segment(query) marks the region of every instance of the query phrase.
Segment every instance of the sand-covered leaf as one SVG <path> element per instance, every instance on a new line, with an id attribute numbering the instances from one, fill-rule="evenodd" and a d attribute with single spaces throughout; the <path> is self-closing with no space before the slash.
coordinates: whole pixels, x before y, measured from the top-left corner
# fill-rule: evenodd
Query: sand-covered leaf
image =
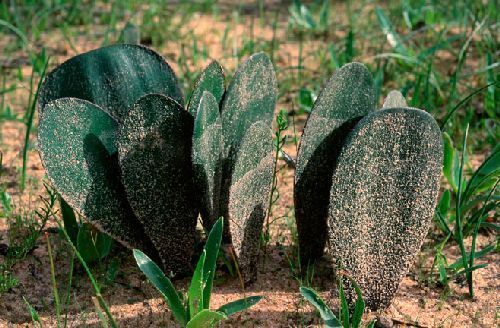
<path id="1" fill-rule="evenodd" d="M 200 101 L 194 126 L 193 141 L 193 163 L 195 183 L 200 211 L 205 228 L 210 229 L 214 222 L 219 216 L 220 189 L 221 179 L 221 162 L 222 140 L 221 120 L 219 112 L 218 102 L 211 93 L 205 91 Z"/>
<path id="2" fill-rule="evenodd" d="M 277 98 L 277 85 L 276 78 L 273 66 L 268 56 L 263 53 L 257 53 L 250 57 L 239 67 L 229 85 L 223 100 L 222 109 L 222 123 L 224 146 L 224 157 L 231 159 L 235 156 L 240 144 L 248 129 L 257 121 L 262 121 L 271 127 Z"/>
<path id="3" fill-rule="evenodd" d="M 176 77 L 172 69 L 159 54 L 145 47 L 128 44 L 119 44 L 101 48 L 73 57 L 59 66 L 47 76 L 40 90 L 39 103 L 39 109 L 42 113 L 45 107 L 50 101 L 65 97 L 72 97 L 90 101 L 102 108 L 119 121 L 121 121 L 126 112 L 135 101 L 146 94 L 155 93 L 166 95 L 176 100 L 179 104 L 183 104 L 183 97 Z"/>
<path id="4" fill-rule="evenodd" d="M 84 100 L 69 98 L 62 98 L 48 104 L 40 116 L 38 139 L 40 155 L 48 177 L 52 184 L 68 204 L 99 228 L 128 246 L 141 249 L 157 258 L 149 238 L 145 235 L 143 227 L 134 215 L 127 201 L 119 173 L 118 160 L 116 150 L 115 140 L 118 124 L 112 117 L 98 107 Z"/>
<path id="5" fill-rule="evenodd" d="M 233 172 L 230 186 L 227 219 L 233 247 L 238 258 L 239 267 L 246 282 L 252 281 L 256 278 L 257 262 L 259 251 L 259 242 L 264 220 L 268 209 L 269 195 L 271 188 L 274 164 L 274 159 L 272 151 L 272 140 L 270 127 L 262 122 L 257 122 L 248 129 L 240 148 Z"/>
<path id="6" fill-rule="evenodd" d="M 194 243 L 196 216 L 193 193 L 193 178 L 191 162 L 191 152 L 193 125 L 193 117 L 173 100 L 162 95 L 152 94 L 139 99 L 128 112 L 120 126 L 117 140 L 120 166 L 127 197 L 133 210 L 156 247 L 162 260 L 166 272 L 183 273 L 190 270 L 190 261 Z"/>
<path id="7" fill-rule="evenodd" d="M 370 73 L 365 66 L 359 63 L 350 63 L 337 70 L 322 91 L 315 103 L 304 129 L 298 153 L 295 180 L 294 198 L 296 219 L 301 253 L 303 261 L 313 260 L 322 256 L 327 236 L 327 222 L 331 177 L 337 164 L 337 158 L 344 140 L 357 121 L 367 114 L 375 109 L 375 96 L 374 83 Z"/>
<path id="8" fill-rule="evenodd" d="M 380 110 L 368 115 L 358 123 L 346 141 L 338 159 L 337 168 L 333 174 L 328 222 L 329 228 L 329 253 L 361 288 L 367 307 L 374 309 L 387 307 L 418 251 L 428 231 L 433 215 L 438 194 L 443 155 L 441 133 L 439 128 L 432 116 L 422 110 L 410 108 L 392 108 Z M 350 293 L 355 298 L 351 285 Z"/>
<path id="9" fill-rule="evenodd" d="M 223 69 L 217 61 L 213 61 L 202 71 L 195 84 L 194 89 L 189 102 L 188 107 L 188 111 L 195 117 L 202 97 L 204 92 L 208 92 L 212 94 L 215 98 L 218 105 L 218 108 L 224 94 L 224 76 Z"/>

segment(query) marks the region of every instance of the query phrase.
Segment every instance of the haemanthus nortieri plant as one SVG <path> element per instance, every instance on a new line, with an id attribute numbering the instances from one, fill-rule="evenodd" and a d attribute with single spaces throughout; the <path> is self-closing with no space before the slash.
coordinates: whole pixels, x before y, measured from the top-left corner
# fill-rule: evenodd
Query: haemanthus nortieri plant
<path id="1" fill-rule="evenodd" d="M 216 62 L 211 63 L 200 75 L 186 109 L 178 80 L 171 68 L 160 55 L 148 48 L 136 45 L 123 44 L 105 47 L 71 58 L 52 71 L 42 85 L 39 98 L 39 152 L 49 180 L 65 200 L 87 220 L 128 247 L 142 250 L 152 258 L 161 261 L 164 271 L 175 274 L 188 272 L 194 246 L 196 221 L 199 213 L 208 231 L 219 216 L 225 217 L 225 238 L 232 243 L 242 271 L 248 281 L 254 277 L 259 237 L 266 211 L 272 178 L 273 164 L 271 128 L 276 99 L 276 80 L 272 64 L 264 53 L 255 54 L 239 67 L 226 90 L 222 67 Z"/>
<path id="2" fill-rule="evenodd" d="M 425 111 L 407 106 L 403 96 L 398 92 L 390 92 L 382 109 L 376 111 L 375 87 L 370 72 L 361 63 L 351 63 L 340 68 L 328 82 L 318 98 L 306 123 L 298 153 L 294 195 L 299 243 L 303 263 L 313 262 L 326 252 L 333 260 L 335 267 L 348 275 L 359 284 L 368 308 L 376 309 L 388 306 L 412 260 L 420 248 L 430 225 L 438 195 L 443 152 L 441 133 L 436 121 Z M 350 281 L 345 280 L 346 288 L 352 297 L 357 296 Z"/>

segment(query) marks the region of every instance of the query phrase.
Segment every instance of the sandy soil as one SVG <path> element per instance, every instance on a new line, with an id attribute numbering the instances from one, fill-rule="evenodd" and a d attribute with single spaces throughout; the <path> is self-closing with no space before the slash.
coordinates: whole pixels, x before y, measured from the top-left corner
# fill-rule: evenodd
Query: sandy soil
<path id="1" fill-rule="evenodd" d="M 224 327 L 320 327 L 320 321 L 313 309 L 298 294 L 299 283 L 294 277 L 289 261 L 294 259 L 289 223 L 293 215 L 293 170 L 281 163 L 284 168 L 280 171 L 278 183 L 280 198 L 273 208 L 272 223 L 272 238 L 265 255 L 261 253 L 257 283 L 242 289 L 237 278 L 230 275 L 221 267 L 214 289 L 213 308 L 246 295 L 263 295 L 264 299 L 250 310 L 235 316 L 223 324 Z M 432 261 L 435 236 L 431 231 L 411 270 L 404 279 L 394 300 L 387 310 L 368 314 L 368 319 L 384 317 L 397 326 L 436 327 L 498 327 L 500 310 L 499 261 L 500 257 L 497 253 L 486 256 L 482 262 L 489 263 L 488 267 L 474 273 L 475 299 L 469 300 L 464 282 L 452 282 L 450 292 L 428 284 L 427 280 Z M 37 241 L 37 248 L 24 260 L 14 266 L 14 275 L 19 281 L 18 286 L 0 296 L 0 327 L 20 327 L 31 326 L 31 318 L 23 297 L 38 311 L 44 326 L 57 326 L 50 274 L 50 265 L 47 253 L 47 237 L 53 246 L 59 294 L 66 295 L 69 266 L 67 248 L 56 233 L 49 231 Z M 110 257 L 119 262 L 119 269 L 114 282 L 107 285 L 101 275 L 103 295 L 120 327 L 145 327 L 174 326 L 171 313 L 164 302 L 135 265 L 131 252 L 116 245 Z M 33 149 L 29 151 L 28 186 L 26 193 L 19 192 L 19 169 L 22 165 L 21 154 L 25 129 L 22 123 L 9 122 L 1 126 L 4 171 L 2 175 L 18 209 L 40 207 L 38 195 L 43 194 L 42 180 L 44 171 L 36 151 L 36 136 L 32 135 Z M 70 327 L 87 327 L 100 326 L 92 298 L 94 294 L 87 277 L 81 267 L 77 265 L 72 289 L 68 322 Z M 237 60 L 226 56 L 229 50 L 220 42 L 226 23 L 221 19 L 215 20 L 212 16 L 196 14 L 185 27 L 206 45 L 211 58 L 221 59 L 222 66 L 233 69 Z M 332 306 L 336 306 L 336 292 L 328 269 L 318 266 L 313 284 Z M 44 36 L 48 43 L 58 47 L 49 49 L 53 55 L 51 67 L 76 54 L 63 40 L 58 32 Z M 280 44 L 275 63 L 278 68 L 297 64 L 298 52 L 297 43 Z M 248 33 L 249 18 L 244 15 L 227 37 L 237 46 Z M 21 89 L 7 98 L 13 108 L 21 111 L 26 101 L 26 90 Z M 173 64 L 179 56 L 179 44 L 167 44 L 159 50 Z M 255 25 L 254 33 L 263 39 L 272 40 L 273 28 Z M 0 243 L 6 243 L 8 231 L 8 221 L 0 217 Z M 94 42 L 79 42 L 76 46 L 78 53 L 98 47 Z M 447 246 L 445 253 L 451 262 L 458 257 L 459 251 L 455 246 Z M 295 117 L 296 133 L 300 135 L 305 116 Z M 494 236 L 481 235 L 479 241 L 480 247 L 494 240 Z M 277 109 L 292 107 L 289 98 L 283 97 Z M 314 63 L 307 63 L 307 71 L 314 75 L 318 68 Z M 285 150 L 294 157 L 296 152 L 294 144 L 288 143 Z M 185 288 L 189 279 L 176 281 L 177 288 Z M 204 66 L 210 58 L 193 64 L 193 68 Z M 286 29 L 278 29 L 278 38 L 285 38 Z M 308 49 L 314 52 L 315 42 L 310 42 Z M 28 68 L 23 68 L 23 75 L 28 76 L 30 72 Z M 291 128 L 287 132 L 291 140 L 294 134 Z M 48 227 L 55 227 L 55 222 L 49 222 Z"/>

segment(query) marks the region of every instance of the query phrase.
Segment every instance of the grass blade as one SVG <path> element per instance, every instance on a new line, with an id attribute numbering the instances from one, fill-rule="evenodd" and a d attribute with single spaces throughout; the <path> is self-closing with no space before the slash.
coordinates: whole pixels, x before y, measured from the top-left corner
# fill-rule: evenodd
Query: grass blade
<path id="1" fill-rule="evenodd" d="M 463 99 L 449 111 L 443 119 L 440 126 L 441 130 L 443 130 L 446 124 L 450 118 L 454 113 L 457 110 L 466 103 L 470 100 L 476 95 L 482 92 L 490 87 L 497 83 L 491 83 L 475 90 Z"/>
<path id="2" fill-rule="evenodd" d="M 395 30 L 388 18 L 385 14 L 381 8 L 377 7 L 375 10 L 378 20 L 383 32 L 386 36 L 389 43 L 395 50 L 398 53 L 406 57 L 410 57 L 409 52 L 403 44 L 399 35 Z"/>

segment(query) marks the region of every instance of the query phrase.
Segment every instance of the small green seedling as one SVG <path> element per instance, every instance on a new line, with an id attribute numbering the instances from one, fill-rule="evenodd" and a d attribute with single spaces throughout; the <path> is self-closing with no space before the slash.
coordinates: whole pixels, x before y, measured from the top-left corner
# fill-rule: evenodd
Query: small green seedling
<path id="1" fill-rule="evenodd" d="M 183 327 L 193 328 L 212 327 L 232 314 L 245 310 L 254 305 L 263 298 L 260 296 L 252 296 L 228 303 L 215 310 L 210 310 L 210 301 L 216 268 L 216 263 L 222 239 L 223 225 L 223 220 L 221 217 L 214 225 L 208 236 L 206 244 L 198 261 L 186 296 L 182 297 L 176 290 L 169 278 L 167 278 L 161 270 L 149 257 L 139 250 L 133 249 L 134 256 L 139 267 L 149 280 L 160 292 L 166 301 L 178 323 Z"/>
<path id="2" fill-rule="evenodd" d="M 325 302 L 313 288 L 305 287 L 300 287 L 300 292 L 305 299 L 317 309 L 326 327 L 337 328 L 357 328 L 361 327 L 363 312 L 364 314 L 365 305 L 360 288 L 352 279 L 349 279 L 354 288 L 357 295 L 357 298 L 354 305 L 354 309 L 352 312 L 345 294 L 342 279 L 339 279 L 338 289 L 339 287 L 340 308 L 338 317 L 335 315 L 333 310 L 329 308 Z M 375 321 L 371 321 L 365 328 L 373 328 L 375 324 Z"/>

